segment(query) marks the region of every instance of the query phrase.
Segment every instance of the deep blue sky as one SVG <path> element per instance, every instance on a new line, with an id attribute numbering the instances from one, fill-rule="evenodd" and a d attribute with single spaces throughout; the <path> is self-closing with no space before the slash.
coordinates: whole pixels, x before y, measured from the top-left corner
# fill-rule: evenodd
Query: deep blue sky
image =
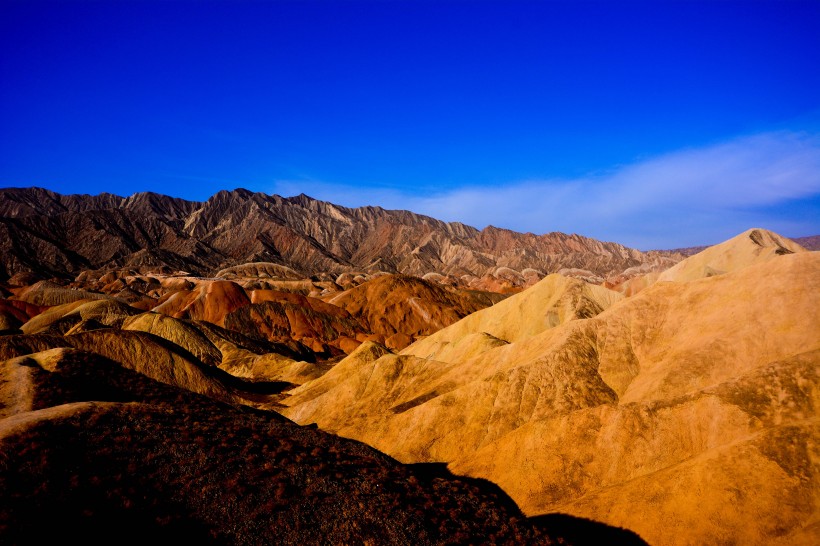
<path id="1" fill-rule="evenodd" d="M 716 242 L 757 224 L 795 236 L 820 233 L 820 1 L 491 2 L 393 1 L 353 2 L 53 2 L 0 0 L 0 186 L 42 186 L 65 193 L 130 193 L 149 190 L 202 201 L 219 190 L 240 187 L 272 193 L 304 193 L 348 205 L 377 204 L 422 212 L 483 227 L 488 224 L 535 232 L 570 231 L 645 248 Z M 624 192 L 656 196 L 635 201 Z"/>

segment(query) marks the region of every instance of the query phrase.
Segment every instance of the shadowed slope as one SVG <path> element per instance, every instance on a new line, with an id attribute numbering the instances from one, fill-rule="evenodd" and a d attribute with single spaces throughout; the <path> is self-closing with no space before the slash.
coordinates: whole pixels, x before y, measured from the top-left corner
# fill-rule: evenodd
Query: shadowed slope
<path id="1" fill-rule="evenodd" d="M 21 301 L 8 299 L 0 299 L 0 332 L 15 332 L 25 323 L 42 311 L 42 307 Z"/>
<path id="2" fill-rule="evenodd" d="M 85 544 L 109 544 L 113 537 L 127 545 L 175 538 L 209 544 L 318 544 L 335 543 L 424 544 L 492 542 L 502 544 L 553 544 L 548 525 L 529 523 L 500 489 L 477 480 L 462 480 L 442 471 L 435 472 L 404 466 L 364 445 L 294 425 L 275 414 L 243 410 L 158 383 L 105 359 L 82 351 L 58 350 L 0 362 L 5 380 L 21 369 L 29 370 L 30 407 L 0 420 L 0 540 L 9 545 L 81 538 Z"/>
<path id="3" fill-rule="evenodd" d="M 327 350 L 326 344 L 331 343 L 341 349 L 341 339 L 353 339 L 364 334 L 366 329 L 343 308 L 328 304 L 320 300 L 296 294 L 272 290 L 252 290 L 251 295 L 251 304 L 236 310 L 225 317 L 225 327 L 251 336 L 274 341 L 293 339 L 312 347 L 316 352 L 323 352 Z"/>
<path id="4" fill-rule="evenodd" d="M 88 351 L 109 359 L 161 382 L 179 387 L 223 401 L 234 401 L 234 396 L 223 382 L 213 376 L 217 375 L 183 349 L 163 339 L 144 332 L 125 331 L 107 329 L 64 336 L 36 335 L 0 336 L 0 357 L 5 359 L 17 357 L 48 349 L 65 348 L 73 348 Z"/>

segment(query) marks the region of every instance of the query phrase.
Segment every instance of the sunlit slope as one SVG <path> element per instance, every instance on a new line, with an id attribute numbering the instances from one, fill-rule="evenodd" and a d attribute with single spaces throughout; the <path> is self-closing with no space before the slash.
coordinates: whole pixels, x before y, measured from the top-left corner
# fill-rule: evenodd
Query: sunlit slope
<path id="1" fill-rule="evenodd" d="M 710 247 L 680 262 L 659 275 L 658 281 L 687 281 L 722 274 L 767 261 L 778 256 L 807 251 L 803 247 L 793 241 L 768 230 L 755 228 L 747 231 L 722 243 Z"/>
<path id="2" fill-rule="evenodd" d="M 285 414 L 299 422 L 317 422 L 322 428 L 366 441 L 405 460 L 450 460 L 467 450 L 473 450 L 538 416 L 551 414 L 556 408 L 597 405 L 614 399 L 614 392 L 595 374 L 588 374 L 588 366 L 577 366 L 578 359 L 586 359 L 586 332 L 578 328 L 553 328 L 563 321 L 582 325 L 576 318 L 593 315 L 620 296 L 604 289 L 553 274 L 528 290 L 481 311 L 410 346 L 401 354 L 376 355 L 372 348 L 352 354 L 319 379 L 292 391 Z M 551 354 L 551 348 L 564 345 L 564 351 Z M 537 315 L 530 324 L 527 315 Z M 585 348 L 574 353 L 576 345 Z"/>
<path id="3" fill-rule="evenodd" d="M 498 343 L 503 344 L 517 342 L 541 333 L 571 320 L 592 317 L 622 299 L 621 295 L 611 290 L 552 273 L 527 290 L 500 302 L 491 307 L 471 314 L 460 321 L 417 342 L 404 350 L 403 354 L 448 361 L 461 360 L 466 356 L 480 353 Z"/>
<path id="4" fill-rule="evenodd" d="M 782 252 L 731 272 L 688 282 L 661 282 L 587 319 L 551 322 L 547 315 L 555 306 L 552 296 L 535 298 L 540 284 L 410 346 L 402 355 L 360 358 L 354 353 L 328 374 L 293 391 L 286 415 L 366 442 L 404 461 L 438 460 L 452 462 L 452 469 L 497 482 L 530 514 L 560 511 L 630 528 L 654 544 L 712 543 L 729 540 L 757 543 L 780 539 L 811 544 L 817 531 L 800 530 L 817 520 L 818 491 L 817 371 L 820 360 L 820 253 Z"/>

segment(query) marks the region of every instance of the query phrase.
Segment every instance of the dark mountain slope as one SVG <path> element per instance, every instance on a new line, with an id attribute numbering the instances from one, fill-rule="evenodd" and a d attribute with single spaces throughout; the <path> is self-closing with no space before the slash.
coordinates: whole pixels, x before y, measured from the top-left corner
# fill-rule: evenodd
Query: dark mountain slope
<path id="1" fill-rule="evenodd" d="M 146 540 L 178 539 L 204 544 L 456 544 L 463 543 L 550 544 L 564 531 L 550 532 L 551 524 L 533 523 L 498 488 L 486 482 L 405 466 L 365 445 L 294 424 L 276 414 L 226 404 L 151 380 L 93 353 L 68 349 L 53 349 L 0 362 L 0 377 L 4 386 L 0 424 L 0 541 L 4 544 L 34 544 L 75 539 L 92 544 L 144 544 Z M 619 532 L 637 544 L 635 535 Z M 601 531 L 591 522 L 585 527 Z"/>

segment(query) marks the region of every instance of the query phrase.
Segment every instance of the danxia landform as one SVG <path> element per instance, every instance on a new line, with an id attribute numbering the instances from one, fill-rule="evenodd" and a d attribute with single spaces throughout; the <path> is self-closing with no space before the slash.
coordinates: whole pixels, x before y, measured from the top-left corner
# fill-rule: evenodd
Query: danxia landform
<path id="1" fill-rule="evenodd" d="M 302 196 L 287 198 L 242 190 L 222 191 L 202 203 L 153 194 L 61 195 L 38 187 L 0 191 L 0 543 L 39 543 L 81 534 L 91 544 L 170 539 L 223 544 L 476 544 L 817 544 L 820 540 L 820 377 L 820 256 L 809 237 L 796 241 L 756 227 L 714 246 L 646 252 L 577 235 L 520 233 L 492 227 L 481 230 L 404 211 L 343 207 Z"/>

